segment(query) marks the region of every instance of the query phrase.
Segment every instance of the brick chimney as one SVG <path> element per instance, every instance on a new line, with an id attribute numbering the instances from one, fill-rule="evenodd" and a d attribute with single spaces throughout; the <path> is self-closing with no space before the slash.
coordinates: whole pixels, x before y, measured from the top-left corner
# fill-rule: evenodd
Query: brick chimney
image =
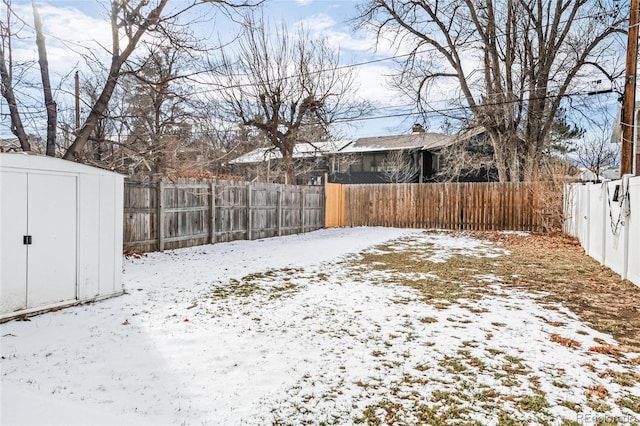
<path id="1" fill-rule="evenodd" d="M 412 133 L 424 133 L 425 131 L 425 130 L 422 125 L 423 124 L 417 123 L 412 126 Z"/>

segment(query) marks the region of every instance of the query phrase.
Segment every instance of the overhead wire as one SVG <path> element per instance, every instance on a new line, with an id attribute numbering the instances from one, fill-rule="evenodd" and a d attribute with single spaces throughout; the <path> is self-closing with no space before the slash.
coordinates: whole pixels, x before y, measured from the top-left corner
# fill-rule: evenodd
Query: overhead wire
<path id="1" fill-rule="evenodd" d="M 311 71 L 306 74 L 319 74 L 327 72 L 332 72 L 400 59 L 414 55 L 428 53 L 437 50 L 436 48 L 427 48 L 417 51 L 395 55 L 342 65 L 328 69 L 322 69 Z M 339 120 L 336 122 L 361 121 L 389 118 L 404 117 L 408 115 L 426 115 L 468 110 L 470 106 L 462 106 L 436 109 L 432 109 L 428 111 L 403 112 Z M 229 85 L 217 84 L 215 88 L 191 92 L 190 95 L 195 95 L 204 94 L 219 90 L 219 86 L 229 89 L 253 86 L 253 83 L 241 83 L 234 85 Z M 216 69 L 207 69 L 179 76 L 177 78 L 189 79 L 197 75 L 214 72 Z M 431 104 L 438 103 L 445 103 L 462 102 L 466 99 L 463 97 L 459 98 L 443 99 L 430 102 Z M 385 107 L 375 109 L 378 111 L 388 109 L 408 108 L 414 105 L 392 105 Z M 522 101 L 522 99 L 489 104 L 484 104 L 481 106 L 498 106 Z M 576 18 L 573 20 L 584 19 L 591 19 L 603 15 L 599 13 L 594 15 L 587 15 Z M 571 93 L 564 96 L 568 97 L 581 96 L 586 96 L 595 93 Z M 229 78 L 251 77 L 251 74 L 231 74 Z M 550 94 L 543 97 L 535 98 L 529 98 L 529 100 L 554 98 L 559 96 Z M 300 78 L 301 74 L 292 74 L 294 75 L 285 76 L 284 79 Z M 467 44 L 483 41 L 482 39 L 478 38 L 467 41 Z M 192 79 L 195 83 L 200 84 L 212 85 L 211 82 L 198 82 Z M 502 37 L 507 35 L 503 32 L 496 35 Z M 601 91 L 606 94 L 614 89 Z M 566 24 L 569 20 L 559 22 Z"/>

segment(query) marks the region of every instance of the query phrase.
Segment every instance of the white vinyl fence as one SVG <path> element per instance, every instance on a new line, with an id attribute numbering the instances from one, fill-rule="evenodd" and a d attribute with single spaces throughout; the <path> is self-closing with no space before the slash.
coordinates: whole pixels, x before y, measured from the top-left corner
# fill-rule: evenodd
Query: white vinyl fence
<path id="1" fill-rule="evenodd" d="M 640 287 L 640 177 L 625 176 L 620 180 L 610 181 L 598 184 L 575 184 L 567 185 L 564 198 L 565 232 L 578 238 L 588 255 Z"/>

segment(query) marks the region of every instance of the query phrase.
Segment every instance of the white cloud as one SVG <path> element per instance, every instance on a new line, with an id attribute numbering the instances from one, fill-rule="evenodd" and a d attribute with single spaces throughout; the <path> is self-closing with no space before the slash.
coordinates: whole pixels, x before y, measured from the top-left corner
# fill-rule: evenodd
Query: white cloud
<path id="1" fill-rule="evenodd" d="M 329 30 L 336 25 L 335 19 L 330 16 L 323 13 L 319 13 L 311 16 L 307 18 L 300 20 L 293 25 L 298 28 L 303 28 L 311 32 L 315 35 L 323 35 L 323 33 Z"/>
<path id="2" fill-rule="evenodd" d="M 43 4 L 38 7 L 42 20 L 51 75 L 66 75 L 75 67 L 83 64 L 83 55 L 91 54 L 99 59 L 107 53 L 104 47 L 109 47 L 111 43 L 110 26 L 106 20 L 93 18 L 72 7 L 58 7 L 48 4 Z M 13 41 L 14 45 L 14 58 L 18 61 L 35 61 L 38 57 L 34 31 L 29 27 L 25 27 Z M 33 13 L 30 5 L 16 5 L 13 6 L 14 12 L 30 25 L 33 21 Z"/>
<path id="3" fill-rule="evenodd" d="M 313 0 L 295 0 L 296 3 L 303 6 L 309 5 L 311 4 Z"/>

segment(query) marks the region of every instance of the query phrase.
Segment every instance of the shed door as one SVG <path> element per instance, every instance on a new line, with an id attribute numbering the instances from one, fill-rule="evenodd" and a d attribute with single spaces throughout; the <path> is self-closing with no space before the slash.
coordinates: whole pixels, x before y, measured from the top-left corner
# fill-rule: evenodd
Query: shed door
<path id="1" fill-rule="evenodd" d="M 27 175 L 23 173 L 4 171 L 0 172 L 0 283 L 0 313 L 9 313 L 26 308 L 27 298 L 26 284 L 27 276 L 27 246 L 23 244 L 23 238 L 27 231 Z"/>
<path id="2" fill-rule="evenodd" d="M 76 286 L 77 206 L 77 185 L 75 176 L 29 173 L 28 206 L 28 234 L 32 236 L 32 244 L 28 246 L 27 308 L 37 307 L 53 303 L 75 299 L 77 294 Z"/>

